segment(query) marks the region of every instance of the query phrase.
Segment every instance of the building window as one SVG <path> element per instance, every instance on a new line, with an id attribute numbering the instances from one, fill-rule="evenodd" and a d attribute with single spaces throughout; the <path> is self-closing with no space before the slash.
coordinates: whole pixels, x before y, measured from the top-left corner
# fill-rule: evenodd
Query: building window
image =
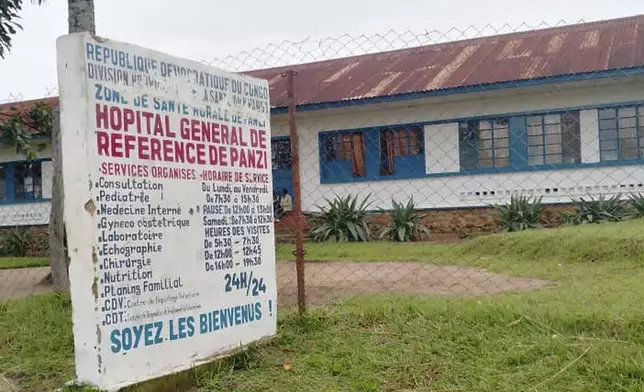
<path id="1" fill-rule="evenodd" d="M 580 133 L 579 112 L 575 111 L 562 114 L 527 116 L 527 125 L 528 166 L 532 166 L 548 164 L 575 163 L 581 163 L 581 146 Z"/>
<path id="2" fill-rule="evenodd" d="M 42 161 L 29 162 L 28 160 L 21 162 L 14 162 L 0 163 L 0 203 L 7 203 L 40 200 L 43 198 L 43 194 L 42 185 L 43 181 L 42 174 Z"/>
<path id="3" fill-rule="evenodd" d="M 421 154 L 423 145 L 421 128 L 415 127 L 409 128 L 399 128 L 382 130 L 379 137 L 380 145 L 380 156 L 381 160 L 380 175 L 390 175 L 394 174 L 396 163 L 396 157 L 406 157 L 417 156 Z"/>
<path id="4" fill-rule="evenodd" d="M 644 106 L 632 106 L 627 107 L 604 109 L 599 109 L 599 123 L 600 157 L 601 161 L 625 160 L 643 158 L 644 156 L 644 131 L 639 127 L 644 126 Z"/>
<path id="5" fill-rule="evenodd" d="M 471 170 L 491 168 L 501 168 L 509 166 L 509 123 L 507 119 L 497 119 L 493 120 L 471 121 L 459 123 L 459 150 L 461 170 Z"/>
<path id="6" fill-rule="evenodd" d="M 325 136 L 324 145 L 325 151 L 325 160 L 329 161 L 346 160 L 351 160 L 352 141 L 351 134 L 338 134 L 336 135 L 329 135 Z"/>
<path id="7" fill-rule="evenodd" d="M 7 175 L 6 171 L 4 167 L 0 167 L 0 202 L 8 200 L 7 199 Z"/>
<path id="8" fill-rule="evenodd" d="M 14 163 L 14 171 L 15 200 L 29 200 L 42 199 L 42 167 L 41 162 L 23 162 L 19 163 Z"/>
<path id="9" fill-rule="evenodd" d="M 272 155 L 272 170 L 285 169 L 290 169 L 292 165 L 292 157 L 291 144 L 289 139 L 275 139 L 271 141 Z"/>
<path id="10" fill-rule="evenodd" d="M 365 177 L 365 159 L 364 136 L 364 132 L 351 132 L 353 133 L 330 135 L 324 136 L 324 159 L 329 162 L 348 161 L 351 163 L 352 177 Z"/>

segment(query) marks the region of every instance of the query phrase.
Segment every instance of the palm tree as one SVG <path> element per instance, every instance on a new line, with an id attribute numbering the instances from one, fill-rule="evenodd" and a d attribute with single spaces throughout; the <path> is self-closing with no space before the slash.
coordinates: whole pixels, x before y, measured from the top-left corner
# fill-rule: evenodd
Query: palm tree
<path id="1" fill-rule="evenodd" d="M 12 42 L 12 37 L 17 31 L 22 29 L 22 27 L 17 21 L 21 17 L 17 14 L 22 10 L 23 0 L 5 0 L 0 2 L 0 58 L 4 58 L 6 54 L 10 51 Z M 41 4 L 45 0 L 34 0 L 34 3 Z"/>
<path id="2" fill-rule="evenodd" d="M 64 210 L 63 206 L 64 194 L 62 179 L 62 155 L 60 145 L 60 126 L 58 112 L 56 108 L 53 118 L 52 145 L 53 169 L 51 206 L 49 228 L 49 239 L 51 274 L 51 280 L 57 290 L 69 290 L 69 262 L 64 221 Z M 95 34 L 94 0 L 68 0 L 68 25 L 69 33 L 84 32 Z"/>
<path id="3" fill-rule="evenodd" d="M 12 36 L 16 34 L 23 27 L 17 22 L 20 18 L 19 13 L 22 9 L 23 4 L 23 0 L 0 0 L 0 58 L 4 58 L 11 49 L 12 43 Z M 95 34 L 94 11 L 94 0 L 68 0 L 69 20 L 69 33 L 88 31 Z M 45 1 L 43 0 L 32 0 L 33 3 L 40 5 Z"/>
<path id="4" fill-rule="evenodd" d="M 68 23 L 69 33 L 84 32 L 89 32 L 95 35 L 95 27 L 94 0 L 68 0 L 68 10 L 69 18 Z"/>
<path id="5" fill-rule="evenodd" d="M 64 195 L 62 181 L 60 138 L 60 126 L 57 108 L 53 113 L 52 148 L 52 155 L 54 166 L 52 190 L 52 197 L 49 228 L 50 262 L 51 272 L 47 279 L 53 282 L 55 287 L 60 290 L 67 290 L 69 286 L 68 263 L 66 244 L 65 228 L 63 218 L 63 201 Z M 21 17 L 17 14 L 22 10 L 23 0 L 0 0 L 0 58 L 4 58 L 11 48 L 12 36 L 23 27 L 16 21 Z M 68 0 L 68 33 L 87 32 L 95 34 L 94 0 Z M 31 0 L 40 6 L 45 0 Z"/>

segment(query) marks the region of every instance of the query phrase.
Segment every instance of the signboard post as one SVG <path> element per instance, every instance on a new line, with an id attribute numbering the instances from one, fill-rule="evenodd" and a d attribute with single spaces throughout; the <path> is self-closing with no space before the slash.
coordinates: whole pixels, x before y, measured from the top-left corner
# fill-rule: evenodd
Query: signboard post
<path id="1" fill-rule="evenodd" d="M 106 40 L 84 33 L 62 36 L 57 42 L 62 140 L 65 221 L 68 242 L 77 380 L 105 389 L 114 389 L 191 368 L 226 354 L 248 343 L 276 334 L 276 285 L 270 149 L 270 111 L 267 81 L 228 72 L 128 44 Z"/>

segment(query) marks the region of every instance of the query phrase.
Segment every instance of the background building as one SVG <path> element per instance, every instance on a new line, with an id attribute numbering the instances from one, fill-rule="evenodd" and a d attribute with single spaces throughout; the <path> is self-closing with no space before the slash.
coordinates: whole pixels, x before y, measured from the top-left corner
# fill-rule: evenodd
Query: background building
<path id="1" fill-rule="evenodd" d="M 544 203 L 566 203 L 579 196 L 639 192 L 644 190 L 644 16 L 480 38 L 300 65 L 248 72 L 254 76 L 267 79 L 271 85 L 274 189 L 288 189 L 292 194 L 290 144 L 288 130 L 286 86 L 283 71 L 295 70 L 303 210 L 314 211 L 327 197 L 371 194 L 372 208 L 389 208 L 392 197 L 402 202 L 413 196 L 418 208 L 457 210 L 505 202 L 514 191 L 543 197 Z M 44 224 L 48 219 L 48 199 L 51 189 L 51 166 L 46 149 L 42 160 L 26 162 L 9 149 L 2 150 L 0 225 Z"/>
<path id="2" fill-rule="evenodd" d="M 643 16 L 496 36 L 254 72 L 251 74 L 270 80 L 274 108 L 273 135 L 287 135 L 285 81 L 278 76 L 286 69 L 295 69 L 302 172 L 302 201 L 304 210 L 311 210 L 327 196 L 372 193 L 373 207 L 388 208 L 392 197 L 402 201 L 412 196 L 420 208 L 457 208 L 482 206 L 506 201 L 512 192 L 524 192 L 544 197 L 546 203 L 569 203 L 572 197 L 640 191 L 644 180 L 642 168 L 644 149 L 644 101 L 642 34 Z M 288 156 L 279 152 L 287 149 L 288 138 L 274 141 L 277 159 L 276 186 L 286 185 Z"/>

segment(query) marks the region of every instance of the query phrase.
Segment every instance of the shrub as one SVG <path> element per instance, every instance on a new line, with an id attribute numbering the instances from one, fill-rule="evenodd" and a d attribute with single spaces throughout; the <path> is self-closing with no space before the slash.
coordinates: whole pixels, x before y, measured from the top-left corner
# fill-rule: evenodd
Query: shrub
<path id="1" fill-rule="evenodd" d="M 632 214 L 636 217 L 641 218 L 639 217 L 644 217 L 644 196 L 641 194 L 634 194 L 630 195 L 630 201 Z"/>
<path id="2" fill-rule="evenodd" d="M 365 220 L 367 213 L 369 195 L 360 202 L 357 196 L 353 197 L 349 195 L 345 198 L 337 197 L 333 200 L 326 199 L 327 207 L 319 207 L 321 211 L 319 218 L 309 234 L 312 240 L 318 242 L 332 241 L 343 242 L 365 242 L 369 241 L 371 235 L 370 230 Z"/>
<path id="3" fill-rule="evenodd" d="M 497 217 L 499 223 L 504 231 L 511 232 L 526 230 L 540 227 L 540 218 L 543 210 L 543 206 L 541 202 L 542 198 L 533 198 L 532 196 L 518 195 L 512 195 L 509 204 L 498 206 L 496 208 L 498 214 Z"/>
<path id="4" fill-rule="evenodd" d="M 25 257 L 32 238 L 32 230 L 29 228 L 15 228 L 5 235 L 2 239 L 2 253 L 7 256 L 20 257 Z"/>
<path id="5" fill-rule="evenodd" d="M 389 226 L 384 228 L 380 235 L 381 239 L 388 237 L 393 241 L 402 242 L 415 241 L 421 238 L 422 234 L 429 235 L 431 231 L 425 226 L 421 222 L 424 216 L 416 214 L 413 197 L 405 204 L 396 202 L 395 200 L 392 200 L 391 222 Z"/>
<path id="6" fill-rule="evenodd" d="M 29 256 L 48 256 L 49 252 L 49 238 L 47 233 L 42 233 L 39 235 L 34 235 L 31 242 L 29 249 Z"/>
<path id="7" fill-rule="evenodd" d="M 621 199 L 621 195 L 618 194 L 607 199 L 603 194 L 596 199 L 591 196 L 588 200 L 581 198 L 572 200 L 575 206 L 575 212 L 571 214 L 562 214 L 565 223 L 575 225 L 608 222 L 618 222 L 630 218 L 632 214 L 629 203 Z"/>

